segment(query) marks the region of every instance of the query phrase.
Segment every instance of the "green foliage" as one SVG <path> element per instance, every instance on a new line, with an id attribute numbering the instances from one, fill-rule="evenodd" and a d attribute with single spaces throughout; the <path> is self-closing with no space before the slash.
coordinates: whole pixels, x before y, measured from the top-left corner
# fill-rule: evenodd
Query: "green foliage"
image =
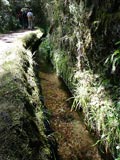
<path id="1" fill-rule="evenodd" d="M 50 51 L 52 46 L 51 46 L 49 38 L 44 38 L 46 39 L 43 39 L 42 43 L 40 45 L 38 50 L 39 54 L 39 58 L 41 59 L 48 60 L 50 57 Z"/>
<path id="2" fill-rule="evenodd" d="M 111 66 L 111 71 L 113 74 L 116 70 L 116 69 L 120 64 L 120 48 L 119 44 L 120 46 L 120 42 L 119 40 L 116 44 L 118 48 L 117 50 L 116 50 L 106 59 L 105 64 L 107 64 L 108 67 Z"/>
<path id="3" fill-rule="evenodd" d="M 114 160 L 120 160 L 120 155 L 119 153 L 119 157 Z"/>
<path id="4" fill-rule="evenodd" d="M 0 32 L 5 32 L 10 30 L 14 30 L 18 28 L 19 24 L 19 23 L 17 19 L 15 11 L 15 8 L 14 3 L 13 5 L 10 1 L 4 0 L 6 1 L 2 1 L 0 8 L 1 9 L 0 16 L 0 25 L 1 23 L 0 28 Z"/>
<path id="5" fill-rule="evenodd" d="M 60 1 L 56 0 L 48 1 L 47 6 L 47 11 L 49 20 L 53 25 L 54 23 L 52 32 L 50 36 L 50 40 L 53 45 L 52 52 L 50 53 L 52 61 L 57 72 L 65 81 L 68 86 L 72 86 L 73 96 L 74 100 L 72 108 L 73 109 L 79 110 L 82 106 L 85 117 L 85 121 L 88 126 L 94 131 L 99 138 L 99 144 L 103 144 L 106 148 L 106 153 L 109 149 L 115 158 L 119 157 L 120 130 L 119 129 L 119 93 L 120 89 L 119 85 L 115 86 L 115 85 L 111 83 L 112 76 L 111 75 L 110 69 L 115 73 L 119 74 L 118 70 L 119 66 L 120 58 L 120 47 L 118 46 L 115 52 L 108 56 L 114 49 L 114 43 L 119 37 L 119 15 L 120 15 L 118 10 L 113 13 L 114 5 L 115 1 L 108 1 L 108 0 L 104 3 L 97 1 L 92 2 L 88 1 L 66 1 L 62 0 Z M 104 66 L 103 64 L 104 60 L 108 57 Z M 106 70 L 109 75 L 106 76 Z"/>
<path id="6" fill-rule="evenodd" d="M 84 71 L 85 72 L 81 72 L 77 71 L 75 75 L 75 78 L 77 78 L 78 82 L 76 85 L 74 92 L 74 99 L 72 107 L 72 109 L 78 109 L 78 111 L 80 107 L 82 107 L 85 114 L 85 121 L 88 126 L 98 135 L 100 136 L 100 140 L 96 143 L 103 144 L 106 148 L 106 150 L 110 150 L 115 158 L 117 154 L 118 155 L 120 149 L 119 147 L 120 137 L 119 118 L 119 111 L 120 111 L 118 103 L 116 105 L 116 101 L 118 102 L 119 98 L 118 92 L 116 90 L 116 86 L 111 86 L 113 87 L 112 92 L 114 92 L 113 97 L 109 95 L 109 93 L 106 89 L 110 87 L 111 87 L 110 81 L 106 79 L 102 80 L 98 75 L 94 75 L 92 72 L 88 72 Z"/>

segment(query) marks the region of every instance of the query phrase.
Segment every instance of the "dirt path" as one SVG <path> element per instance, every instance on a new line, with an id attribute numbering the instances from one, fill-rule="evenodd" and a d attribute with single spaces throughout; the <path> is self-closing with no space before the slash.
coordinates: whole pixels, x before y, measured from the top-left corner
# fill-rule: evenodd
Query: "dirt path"
<path id="1" fill-rule="evenodd" d="M 54 130 L 54 132 L 58 145 L 58 153 L 60 158 L 58 159 L 63 160 L 102 160 L 101 156 L 99 154 L 96 146 L 93 146 L 95 142 L 92 139 L 87 130 L 85 126 L 76 112 L 70 110 L 70 104 L 66 100 L 71 97 L 69 97 L 70 95 L 64 90 L 63 85 L 56 75 L 53 73 L 47 72 L 47 70 L 46 70 L 40 72 L 40 76 L 43 93 L 43 94 L 45 98 L 45 104 L 52 114 L 52 117 L 50 121 L 52 129 Z M 41 67 L 40 69 L 44 68 L 45 69 L 45 67 Z"/>
<path id="2" fill-rule="evenodd" d="M 6 34 L 0 34 L 0 74 L 2 69 L 1 65 L 2 65 L 6 59 L 6 61 L 10 61 L 9 60 L 14 58 L 12 53 L 12 55 L 9 55 L 9 51 L 11 50 L 15 50 L 13 49 L 17 46 L 15 45 L 19 46 L 20 41 L 18 40 L 23 37 L 24 37 L 28 34 L 33 33 L 31 32 L 36 32 L 36 30 L 31 30 L 33 31 L 29 30 L 21 30 L 14 32 L 10 32 Z M 14 57 L 16 54 L 17 53 L 14 53 Z M 42 31 L 41 34 L 42 36 Z"/>
<path id="3" fill-rule="evenodd" d="M 17 39 L 22 37 L 25 36 L 25 35 L 30 33 L 34 31 L 26 30 L 20 30 L 15 32 L 10 32 L 6 34 L 0 34 L 0 54 L 1 54 L 5 51 L 7 51 L 14 46 L 13 44 Z"/>
<path id="4" fill-rule="evenodd" d="M 0 34 L 0 44 L 3 43 L 13 43 L 16 39 L 17 38 L 22 37 L 26 34 L 33 32 L 34 31 L 28 30 L 19 30 L 15 32 L 12 31 L 8 33 L 4 34 Z"/>

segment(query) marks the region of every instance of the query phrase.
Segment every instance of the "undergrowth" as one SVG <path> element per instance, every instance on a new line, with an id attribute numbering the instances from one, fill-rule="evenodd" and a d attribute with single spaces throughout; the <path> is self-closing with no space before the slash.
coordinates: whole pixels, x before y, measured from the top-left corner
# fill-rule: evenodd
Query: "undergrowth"
<path id="1" fill-rule="evenodd" d="M 115 41 L 119 38 L 119 22 L 119 10 L 112 12 L 114 8 L 115 1 L 106 1 L 105 3 L 101 2 L 75 1 L 69 1 L 51 1 L 51 4 L 48 5 L 48 17 L 50 18 L 51 24 L 54 24 L 53 29 L 50 36 L 50 40 L 53 47 L 50 53 L 50 57 L 53 64 L 57 72 L 65 81 L 68 86 L 72 91 L 74 100 L 72 108 L 73 109 L 79 110 L 82 106 L 85 117 L 85 121 L 90 130 L 96 133 L 98 139 L 97 144 L 98 142 L 100 146 L 104 145 L 106 153 L 111 152 L 113 156 L 113 158 L 118 160 L 120 156 L 120 125 L 119 120 L 120 104 L 119 106 L 120 96 L 119 92 L 120 90 L 119 80 L 120 66 L 119 68 L 120 60 L 120 51 L 119 42 L 114 46 Z"/>
<path id="2" fill-rule="evenodd" d="M 79 107 L 82 107 L 85 117 L 85 121 L 87 125 L 99 138 L 100 139 L 96 142 L 105 146 L 105 151 L 107 152 L 111 151 L 114 157 L 114 158 L 119 154 L 120 148 L 120 143 L 119 145 L 120 139 L 119 116 L 119 97 L 117 96 L 119 92 L 120 88 L 117 88 L 117 86 L 112 86 L 109 81 L 110 80 L 104 79 L 98 75 L 96 75 L 91 72 L 87 71 L 82 72 L 77 71 L 75 74 L 75 78 L 77 78 L 78 82 L 74 90 L 74 101 L 72 107 L 72 108 L 77 109 L 79 109 Z M 112 93 L 113 91 L 114 95 L 110 95 L 108 88 L 112 88 Z"/>
<path id="3" fill-rule="evenodd" d="M 119 143 L 120 141 L 119 112 L 120 112 L 119 105 L 119 95 L 120 87 L 111 83 L 110 79 L 106 78 L 107 77 L 103 74 L 101 75 L 93 73 L 93 71 L 89 69 L 90 70 L 79 70 L 78 65 L 74 66 L 72 66 L 70 58 L 65 52 L 58 49 L 54 49 L 50 53 L 51 60 L 56 70 L 57 74 L 63 78 L 66 84 L 69 88 L 73 94 L 73 99 L 74 99 L 72 107 L 72 109 L 78 110 L 81 108 L 83 109 L 85 121 L 86 124 L 92 132 L 94 132 L 98 139 L 99 140 L 95 143 L 102 147 L 102 146 L 106 146 L 104 152 L 102 149 L 102 152 L 110 153 L 111 152 L 114 158 L 115 158 L 119 157 L 120 145 Z"/>

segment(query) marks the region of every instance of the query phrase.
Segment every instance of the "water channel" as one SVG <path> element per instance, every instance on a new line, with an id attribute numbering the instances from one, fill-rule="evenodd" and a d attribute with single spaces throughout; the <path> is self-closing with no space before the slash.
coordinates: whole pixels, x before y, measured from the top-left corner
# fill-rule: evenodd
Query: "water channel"
<path id="1" fill-rule="evenodd" d="M 71 111 L 71 102 L 67 100 L 71 97 L 71 95 L 65 85 L 62 81 L 55 73 L 48 64 L 49 63 L 43 62 L 40 66 L 40 71 L 39 75 L 41 83 L 42 90 L 44 98 L 45 106 L 48 106 L 47 107 L 51 114 L 50 123 L 51 127 L 54 131 L 54 135 L 56 139 L 58 146 L 58 150 L 57 148 L 58 154 L 58 159 L 61 160 L 102 160 L 102 159 L 99 153 L 97 146 L 94 145 L 95 141 L 86 128 L 84 124 L 83 118 L 81 113 L 81 117 L 76 111 Z"/>

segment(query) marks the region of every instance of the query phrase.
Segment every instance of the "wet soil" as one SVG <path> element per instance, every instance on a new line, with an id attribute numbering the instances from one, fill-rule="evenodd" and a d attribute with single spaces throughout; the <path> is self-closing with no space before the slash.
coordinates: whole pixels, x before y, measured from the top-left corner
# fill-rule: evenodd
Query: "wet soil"
<path id="1" fill-rule="evenodd" d="M 95 141 L 86 128 L 86 126 L 84 125 L 82 113 L 80 117 L 76 111 L 71 111 L 71 102 L 67 100 L 71 97 L 71 96 L 68 90 L 66 90 L 65 84 L 61 81 L 59 77 L 52 71 L 48 65 L 48 63 L 42 63 L 40 67 L 40 72 L 39 74 L 41 82 L 42 90 L 44 98 L 45 104 L 48 109 L 51 113 L 51 117 L 50 121 L 51 127 L 54 131 L 54 135 L 56 139 L 58 146 L 58 150 L 59 160 L 102 160 L 102 159 L 98 151 L 97 146 L 94 146 L 95 142 Z M 47 64 L 47 66 L 44 65 Z"/>

